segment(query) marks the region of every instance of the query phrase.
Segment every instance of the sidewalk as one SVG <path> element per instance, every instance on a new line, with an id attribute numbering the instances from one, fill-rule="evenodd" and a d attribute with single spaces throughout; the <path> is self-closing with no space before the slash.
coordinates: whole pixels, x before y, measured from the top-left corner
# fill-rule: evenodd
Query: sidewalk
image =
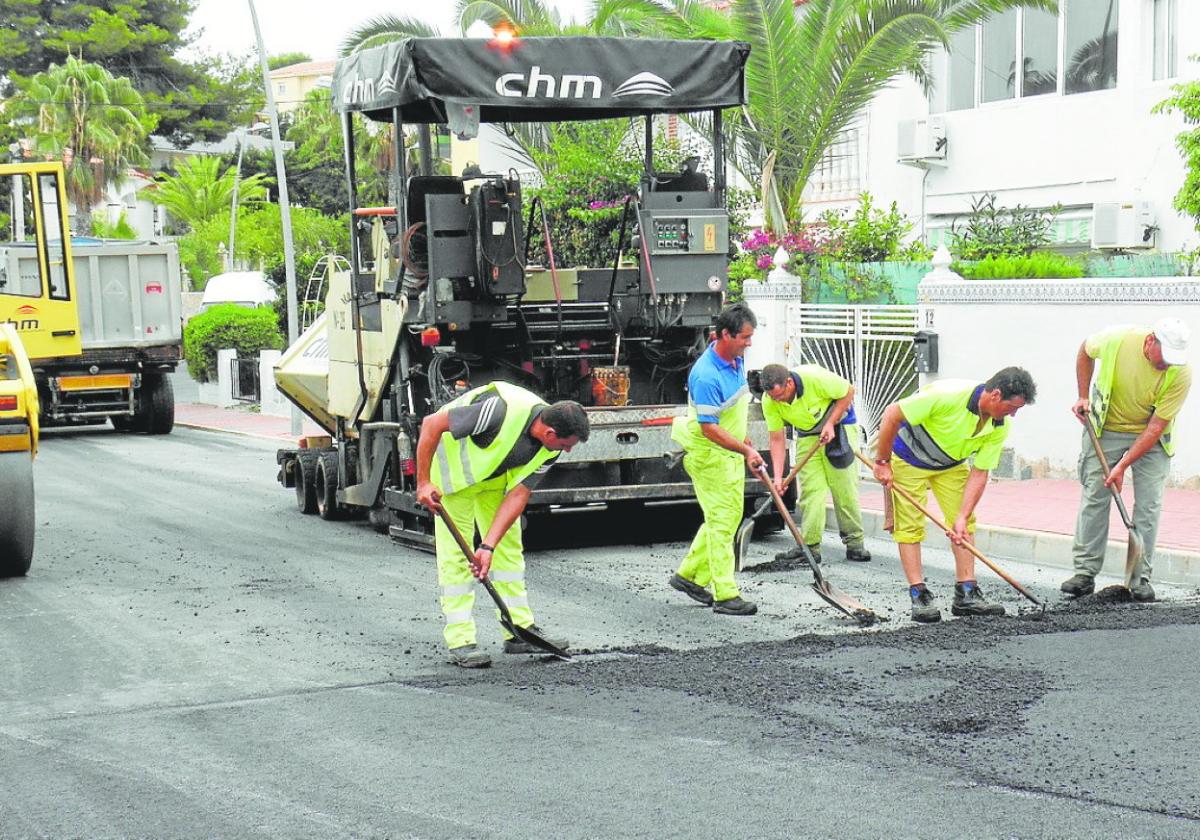
<path id="1" fill-rule="evenodd" d="M 295 444 L 299 436 L 293 435 L 290 430 L 290 418 L 262 414 L 247 407 L 219 408 L 212 405 L 193 403 L 177 403 L 175 409 L 176 425 L 204 430 L 224 432 L 270 439 Z M 303 414 L 301 436 L 322 435 L 328 434 Z"/>
<path id="2" fill-rule="evenodd" d="M 1071 547 L 1080 492 L 1078 483 L 1071 480 L 1038 479 L 1034 480 L 1002 480 L 990 482 L 977 511 L 977 546 L 988 557 L 1032 563 L 1067 570 L 1071 568 Z M 1200 491 L 1168 489 L 1165 494 L 1157 545 L 1154 572 L 1154 580 L 1200 586 Z M 239 407 L 227 409 L 192 403 L 176 404 L 176 423 L 181 426 L 247 435 L 295 444 L 289 418 L 264 415 Z M 860 496 L 867 536 L 890 539 L 882 527 L 883 490 L 872 482 L 863 481 Z M 1126 546 L 1125 530 L 1114 507 L 1110 519 L 1110 544 L 1104 570 L 1117 576 L 1122 575 Z M 931 525 L 927 529 L 926 542 L 941 549 L 947 539 Z M 303 420 L 303 435 L 326 434 L 306 416 Z M 829 526 L 836 535 L 837 526 L 829 509 Z M 1132 494 L 1128 488 L 1124 494 L 1128 505 L 1132 505 Z"/>

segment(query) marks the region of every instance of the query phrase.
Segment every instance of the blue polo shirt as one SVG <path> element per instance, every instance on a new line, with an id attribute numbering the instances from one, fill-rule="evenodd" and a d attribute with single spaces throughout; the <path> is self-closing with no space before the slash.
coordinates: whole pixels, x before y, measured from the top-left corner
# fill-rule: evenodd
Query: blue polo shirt
<path id="1" fill-rule="evenodd" d="M 709 344 L 707 349 L 692 367 L 688 377 L 689 400 L 695 408 L 698 423 L 719 423 L 719 413 L 747 387 L 744 359 L 739 357 L 728 363 L 715 351 L 715 342 Z"/>

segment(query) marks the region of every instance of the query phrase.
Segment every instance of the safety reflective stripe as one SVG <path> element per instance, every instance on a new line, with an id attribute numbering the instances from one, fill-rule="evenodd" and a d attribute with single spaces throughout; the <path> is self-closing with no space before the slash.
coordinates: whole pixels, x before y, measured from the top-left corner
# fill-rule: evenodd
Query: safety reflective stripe
<path id="1" fill-rule="evenodd" d="M 442 596 L 447 598 L 452 597 L 470 594 L 474 590 L 474 585 L 471 581 L 466 583 L 443 586 L 441 590 Z"/>
<path id="2" fill-rule="evenodd" d="M 527 596 L 515 596 L 507 597 L 504 597 L 505 604 L 511 609 L 514 608 L 528 608 L 529 605 Z"/>
<path id="3" fill-rule="evenodd" d="M 471 610 L 445 612 L 444 616 L 447 624 L 466 623 L 472 622 L 473 618 Z"/>
<path id="4" fill-rule="evenodd" d="M 494 570 L 489 573 L 490 578 L 496 582 L 523 582 L 525 578 L 524 571 L 504 571 Z"/>
<path id="5" fill-rule="evenodd" d="M 465 482 L 465 486 L 470 486 L 476 483 L 472 472 L 470 454 L 467 446 L 460 443 L 459 447 L 460 457 Z"/>
<path id="6" fill-rule="evenodd" d="M 935 469 L 947 469 L 964 462 L 965 459 L 955 459 L 943 451 L 924 427 L 903 422 L 896 435 L 908 448 L 912 454 L 930 468 Z"/>
<path id="7" fill-rule="evenodd" d="M 442 482 L 442 488 L 448 488 L 453 486 L 448 457 L 443 446 L 439 441 L 436 451 Z"/>
<path id="8" fill-rule="evenodd" d="M 748 384 L 743 384 L 736 393 L 717 406 L 706 405 L 691 403 L 697 415 L 718 415 L 732 407 L 749 391 Z"/>

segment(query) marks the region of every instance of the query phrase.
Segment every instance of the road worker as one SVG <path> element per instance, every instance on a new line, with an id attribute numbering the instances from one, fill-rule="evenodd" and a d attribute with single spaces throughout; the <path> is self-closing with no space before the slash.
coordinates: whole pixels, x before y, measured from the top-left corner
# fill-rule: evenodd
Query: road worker
<path id="1" fill-rule="evenodd" d="M 1112 470 L 1107 481 L 1086 429 L 1084 433 L 1078 472 L 1083 488 L 1073 546 L 1074 575 L 1060 585 L 1063 592 L 1076 597 L 1094 592 L 1094 578 L 1103 565 L 1109 530 L 1110 486 L 1120 491 L 1127 472 L 1132 472 L 1135 499 L 1131 521 L 1143 540 L 1144 552 L 1139 567 L 1135 569 L 1129 590 L 1136 601 L 1154 601 L 1155 595 L 1150 582 L 1155 544 L 1164 493 L 1174 449 L 1173 424 L 1189 392 L 1193 371 L 1186 358 L 1191 330 L 1180 318 L 1168 317 L 1157 321 L 1153 327 L 1124 325 L 1111 327 L 1088 337 L 1080 347 L 1075 362 L 1079 397 L 1072 410 L 1081 423 L 1091 422 L 1100 437 L 1101 448 Z M 1092 379 L 1097 359 L 1100 363 L 1099 373 Z"/>
<path id="2" fill-rule="evenodd" d="M 1006 420 L 1036 398 L 1036 385 L 1026 370 L 1008 366 L 981 384 L 971 380 L 947 379 L 931 383 L 913 395 L 888 405 L 883 414 L 874 464 L 874 475 L 885 487 L 902 489 L 922 505 L 932 489 L 949 530 L 956 570 L 955 594 L 951 611 L 955 616 L 1004 615 L 1004 606 L 987 601 L 974 576 L 974 558 L 963 545 L 973 541 L 975 509 L 987 485 L 989 471 L 997 466 L 1010 425 Z M 937 622 L 942 616 L 922 575 L 921 548 L 925 528 L 923 514 L 895 492 L 893 498 L 895 526 L 893 531 L 912 602 L 912 620 L 919 622 Z"/>
<path id="3" fill-rule="evenodd" d="M 674 420 L 672 438 L 684 448 L 683 466 L 691 479 L 704 519 L 680 568 L 669 580 L 670 586 L 704 605 L 711 605 L 714 613 L 726 615 L 752 615 L 758 611 L 754 603 L 742 598 L 734 579 L 734 534 L 743 517 L 746 467 L 756 472 L 765 466 L 762 458 L 748 440 L 749 391 L 743 358 L 757 324 L 755 314 L 741 303 L 724 308 L 715 321 L 715 338 L 689 371 L 687 415 Z"/>
<path id="4" fill-rule="evenodd" d="M 589 437 L 589 420 L 578 402 L 564 401 L 549 405 L 522 387 L 498 381 L 468 391 L 423 420 L 416 451 L 417 501 L 431 510 L 444 509 L 469 542 L 478 528 L 481 539 L 470 564 L 444 522 L 435 517 L 435 540 L 441 605 L 445 619 L 444 635 L 453 664 L 468 668 L 489 667 L 491 658 L 478 648 L 473 614 L 475 578 L 489 577 L 508 607 L 515 624 L 545 634 L 537 627 L 527 598 L 521 527 L 517 523 L 533 491 L 560 455 Z M 509 636 L 505 630 L 504 652 L 512 654 L 537 652 L 529 643 Z M 566 650 L 567 640 L 547 639 Z"/>
<path id="5" fill-rule="evenodd" d="M 864 546 L 864 530 L 859 502 L 856 454 L 861 443 L 853 405 L 855 389 L 849 381 L 819 365 L 802 365 L 790 370 L 779 364 L 769 364 L 762 369 L 760 381 L 763 391 L 762 409 L 768 432 L 772 472 L 777 491 L 782 493 L 786 450 L 785 425 L 791 425 L 799 439 L 795 455 L 796 459 L 804 458 L 815 444 L 821 447 L 802 468 L 798 476 L 802 536 L 814 559 L 821 561 L 821 538 L 825 525 L 825 499 L 831 494 L 842 540 L 846 548 L 846 560 L 868 562 L 872 557 Z M 776 555 L 776 561 L 804 561 L 802 549 L 798 546 Z"/>

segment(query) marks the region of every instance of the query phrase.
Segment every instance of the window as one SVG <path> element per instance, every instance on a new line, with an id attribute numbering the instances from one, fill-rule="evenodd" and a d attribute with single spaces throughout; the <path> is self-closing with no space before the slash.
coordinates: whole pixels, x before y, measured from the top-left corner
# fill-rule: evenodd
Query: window
<path id="1" fill-rule="evenodd" d="M 286 83 L 280 82 L 277 86 L 277 93 L 282 94 L 286 92 Z"/>
<path id="2" fill-rule="evenodd" d="M 42 209 L 42 217 L 46 232 L 46 252 L 49 271 L 49 297 L 54 300 L 70 300 L 70 295 L 65 270 L 64 240 L 65 236 L 60 210 L 57 175 L 44 174 L 39 177 L 39 187 Z"/>
<path id="3" fill-rule="evenodd" d="M 948 66 L 949 77 L 947 110 L 957 110 L 973 108 L 975 103 L 976 51 L 976 33 L 974 27 L 959 30 L 952 35 Z"/>
<path id="4" fill-rule="evenodd" d="M 1153 68 L 1152 79 L 1157 80 L 1172 78 L 1178 75 L 1177 42 L 1177 0 L 1153 0 Z"/>
<path id="5" fill-rule="evenodd" d="M 15 174 L 0 181 L 0 214 L 9 217 L 9 227 L 2 232 L 4 237 L 14 243 L 15 262 L 10 260 L 0 261 L 0 293 L 36 297 L 40 297 L 42 293 L 42 282 L 36 246 L 38 221 L 33 202 L 32 180 L 28 174 Z M 15 264 L 15 275 L 8 270 Z"/>
<path id="6" fill-rule="evenodd" d="M 1070 94 L 1115 88 L 1117 76 L 1117 17 L 1119 0 L 1067 0 L 1064 4 L 1064 92 Z"/>
<path id="7" fill-rule="evenodd" d="M 981 101 L 988 102 L 1010 99 L 1015 96 L 1016 28 L 1017 12 L 1014 8 L 992 17 L 982 24 L 982 82 Z"/>
<path id="8" fill-rule="evenodd" d="M 1029 9 L 1024 11 L 1021 38 L 1023 76 L 1020 95 L 1024 97 L 1055 93 L 1058 88 L 1058 19 L 1056 14 L 1040 10 Z"/>
<path id="9" fill-rule="evenodd" d="M 982 24 L 952 33 L 949 54 L 940 72 L 939 87 L 947 111 L 967 109 L 982 103 L 1053 94 L 1071 94 L 1115 88 L 1117 80 L 1118 14 L 1120 0 L 1058 0 L 1059 13 L 1035 9 L 1010 9 L 986 19 Z M 1153 3 L 1154 18 L 1155 78 L 1167 78 L 1177 73 L 1176 8 L 1179 0 L 1148 0 Z"/>

